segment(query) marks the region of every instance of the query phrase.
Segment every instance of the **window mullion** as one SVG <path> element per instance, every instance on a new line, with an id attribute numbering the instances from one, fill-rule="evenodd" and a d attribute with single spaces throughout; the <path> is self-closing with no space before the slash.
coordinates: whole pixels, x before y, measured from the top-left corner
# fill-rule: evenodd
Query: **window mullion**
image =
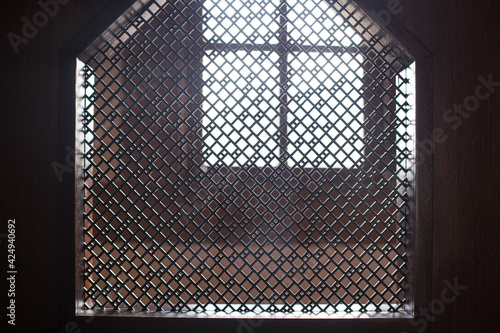
<path id="1" fill-rule="evenodd" d="M 289 52 L 288 43 L 289 38 L 287 28 L 288 16 L 288 6 L 285 0 L 281 0 L 279 10 L 280 25 L 279 32 L 279 43 L 277 48 L 279 55 L 279 70 L 280 74 L 279 83 L 280 90 L 279 95 L 280 104 L 279 119 L 279 129 L 278 133 L 279 137 L 280 155 L 280 164 L 286 163 L 289 158 L 287 150 L 288 138 L 287 139 L 288 132 L 287 115 L 289 111 L 287 90 L 288 84 L 288 71 L 289 69 L 287 56 Z"/>

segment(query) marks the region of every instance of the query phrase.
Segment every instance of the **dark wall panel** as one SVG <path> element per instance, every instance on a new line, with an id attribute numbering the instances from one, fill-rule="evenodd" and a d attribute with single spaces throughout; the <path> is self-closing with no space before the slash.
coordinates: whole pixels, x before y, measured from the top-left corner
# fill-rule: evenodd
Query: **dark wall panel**
<path id="1" fill-rule="evenodd" d="M 423 321 L 432 322 L 433 332 L 445 333 L 450 332 L 495 331 L 500 325 L 495 318 L 500 309 L 495 299 L 500 293 L 499 271 L 500 263 L 499 239 L 500 235 L 500 84 L 493 86 L 489 97 L 473 105 L 475 90 L 480 84 L 479 76 L 500 82 L 500 19 L 500 2 L 492 0 L 476 1 L 434 0 L 400 0 L 397 7 L 395 0 L 384 0 L 385 5 L 394 9 L 393 19 L 399 19 L 434 55 L 434 127 L 443 131 L 445 140 L 421 149 L 432 152 L 435 160 L 434 181 L 434 218 L 433 291 L 435 316 Z M 20 35 L 25 15 L 29 20 L 41 9 L 36 0 L 4 1 L 0 6 L 0 59 L 2 86 L 0 90 L 1 115 L 0 132 L 2 145 L 0 163 L 0 192 L 2 196 L 0 233 L 5 234 L 8 219 L 16 218 L 16 264 L 18 271 L 16 283 L 16 332 L 45 332 L 54 327 L 64 331 L 57 321 L 57 249 L 56 202 L 58 179 L 51 164 L 58 159 L 57 138 L 58 86 L 58 54 L 63 45 L 103 8 L 107 1 L 89 0 L 74 0 L 60 6 L 58 13 L 25 44 L 20 45 L 18 54 L 14 53 L 7 36 L 10 31 Z M 0 279 L 1 287 L 0 308 L 6 309 L 6 239 L 0 237 Z M 453 302 L 440 303 L 446 280 L 467 286 Z M 474 111 L 446 111 L 469 101 Z M 71 181 L 71 173 L 63 173 L 62 181 Z M 221 331 L 236 330 L 236 326 L 226 325 Z M 5 326 L 7 320 L 2 309 L 1 326 Z M 66 161 L 59 159 L 63 166 Z"/>

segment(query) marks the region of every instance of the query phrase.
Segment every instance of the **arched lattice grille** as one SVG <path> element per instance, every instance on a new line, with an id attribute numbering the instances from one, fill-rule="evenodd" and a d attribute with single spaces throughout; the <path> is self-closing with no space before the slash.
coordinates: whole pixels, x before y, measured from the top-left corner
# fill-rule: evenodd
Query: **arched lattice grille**
<path id="1" fill-rule="evenodd" d="M 170 314 L 198 313 L 211 314 L 275 313 L 280 314 L 336 314 L 342 312 L 403 312 L 408 298 L 408 239 L 411 215 L 414 110 L 413 61 L 361 11 L 349 1 L 291 0 L 202 0 L 149 1 L 140 12 L 129 13 L 79 56 L 79 117 L 84 169 L 81 221 L 84 232 L 82 297 L 84 310 L 160 311 Z"/>

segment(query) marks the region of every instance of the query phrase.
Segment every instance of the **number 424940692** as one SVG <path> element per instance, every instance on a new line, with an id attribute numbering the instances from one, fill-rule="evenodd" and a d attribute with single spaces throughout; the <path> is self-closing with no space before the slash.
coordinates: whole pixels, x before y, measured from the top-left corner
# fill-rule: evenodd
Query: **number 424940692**
<path id="1" fill-rule="evenodd" d="M 11 270 L 15 270 L 15 252 L 16 250 L 15 245 L 16 233 L 15 235 L 16 230 L 15 219 L 12 219 L 8 221 L 8 236 L 7 234 L 8 241 L 8 259 L 9 269 Z"/>

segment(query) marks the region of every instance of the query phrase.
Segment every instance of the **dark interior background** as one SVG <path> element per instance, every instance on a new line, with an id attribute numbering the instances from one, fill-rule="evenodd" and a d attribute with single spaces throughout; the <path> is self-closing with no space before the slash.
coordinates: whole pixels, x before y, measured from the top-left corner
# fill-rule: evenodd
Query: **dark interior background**
<path id="1" fill-rule="evenodd" d="M 432 281 L 433 297 L 439 299 L 446 279 L 469 287 L 436 318 L 432 325 L 432 332 L 465 332 L 496 331 L 500 328 L 499 313 L 500 279 L 500 87 L 459 125 L 443 121 L 443 113 L 472 95 L 479 84 L 478 76 L 488 77 L 491 73 L 494 81 L 500 81 L 500 2 L 495 0 L 471 1 L 441 0 L 399 0 L 400 13 L 395 15 L 434 55 L 434 127 L 443 129 L 447 139 L 436 145 L 434 155 L 434 215 L 433 248 L 433 271 Z M 58 54 L 63 45 L 109 2 L 105 0 L 71 0 L 25 45 L 20 45 L 19 53 L 15 54 L 6 35 L 11 31 L 20 35 L 23 15 L 30 19 L 40 8 L 36 0 L 10 0 L 0 3 L 0 15 L 1 131 L 0 187 L 1 191 L 0 233 L 7 233 L 7 219 L 16 219 L 16 265 L 18 269 L 16 291 L 16 332 L 45 332 L 55 328 L 64 331 L 58 322 L 57 294 L 59 287 L 57 277 L 57 212 L 56 200 L 58 181 L 51 164 L 58 159 L 57 131 L 58 93 Z M 0 238 L 1 326 L 6 327 L 6 285 L 7 243 L 5 238 Z M 235 331 L 237 324 L 231 323 L 219 331 Z M 71 181 L 72 174 L 64 173 L 64 181 Z M 386 6 L 395 0 L 383 0 Z"/>

